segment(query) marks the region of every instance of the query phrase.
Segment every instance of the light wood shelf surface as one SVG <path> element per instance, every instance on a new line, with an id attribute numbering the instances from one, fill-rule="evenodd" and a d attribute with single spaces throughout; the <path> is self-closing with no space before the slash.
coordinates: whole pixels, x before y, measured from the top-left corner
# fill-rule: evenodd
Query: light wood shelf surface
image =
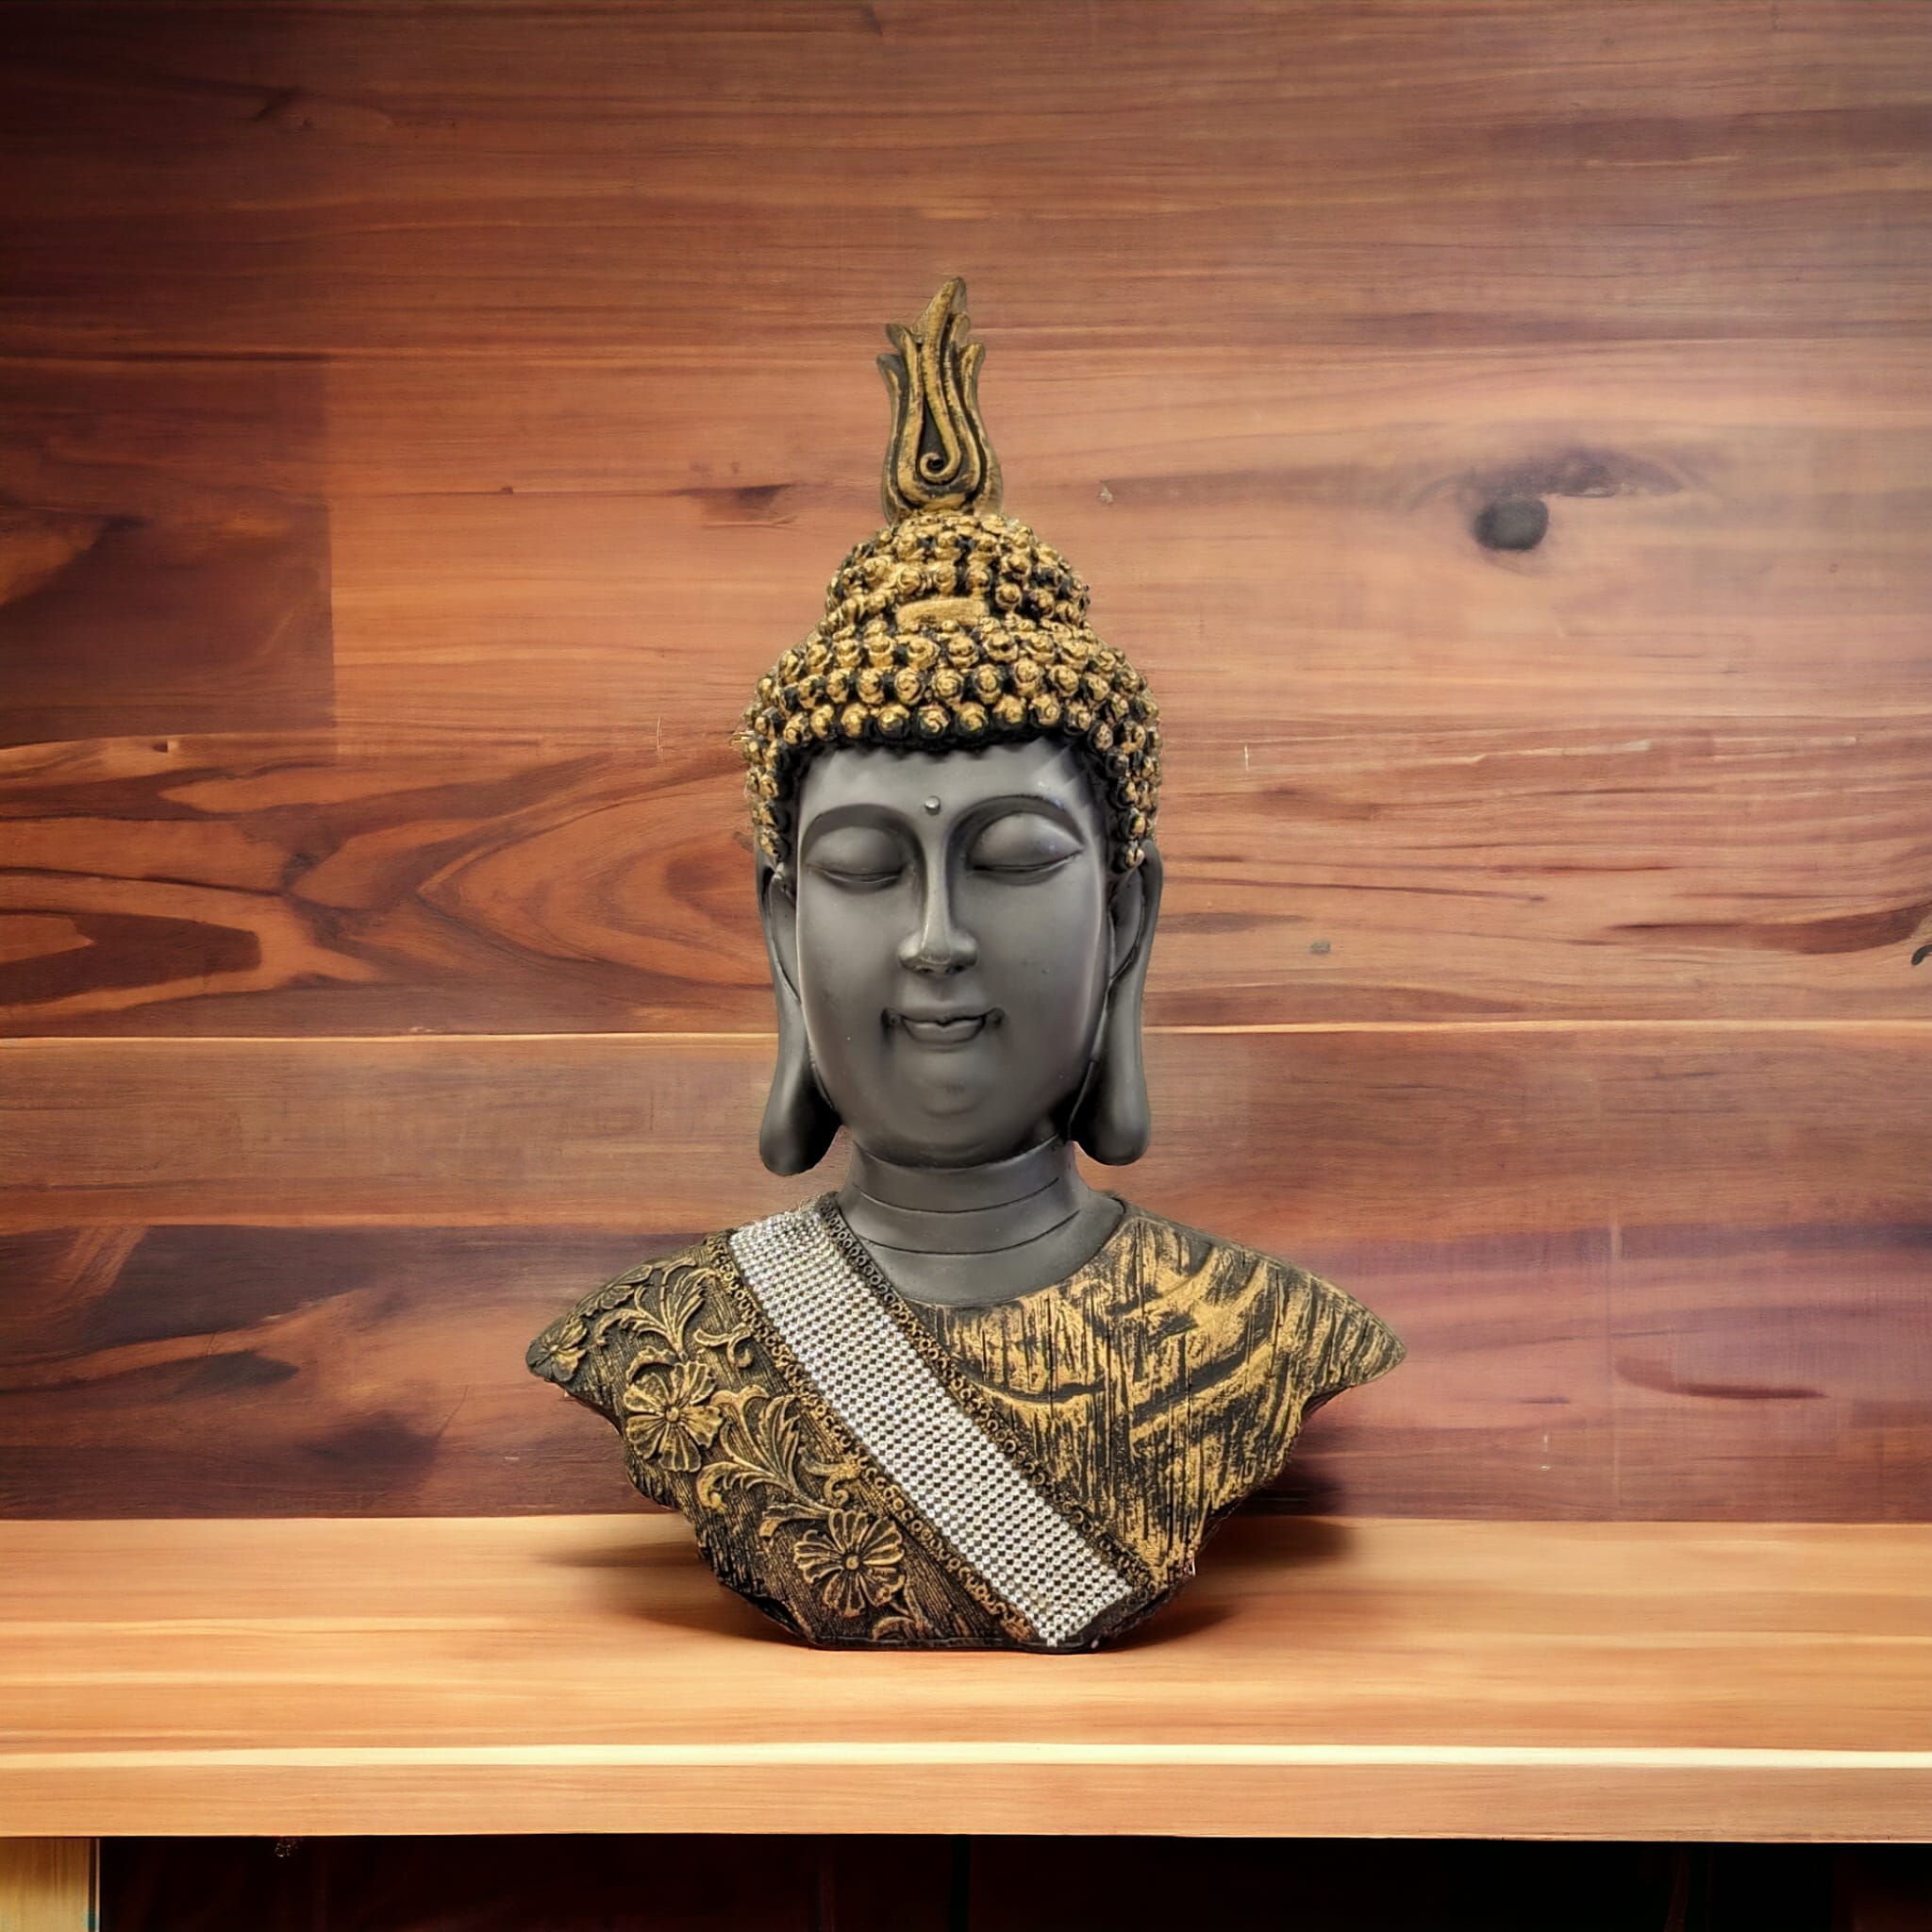
<path id="1" fill-rule="evenodd" d="M 642 1515 L 504 1518 L 42 1522 L 0 1525 L 0 1835 L 453 1833 L 720 1830 L 1833 1839 L 1925 1838 L 1932 1824 L 1932 1527 L 1242 1520 L 1209 1547 L 1201 1576 L 1166 1613 L 1113 1652 L 1079 1657 L 817 1653 L 798 1647 L 715 1586 L 676 1520 Z"/>

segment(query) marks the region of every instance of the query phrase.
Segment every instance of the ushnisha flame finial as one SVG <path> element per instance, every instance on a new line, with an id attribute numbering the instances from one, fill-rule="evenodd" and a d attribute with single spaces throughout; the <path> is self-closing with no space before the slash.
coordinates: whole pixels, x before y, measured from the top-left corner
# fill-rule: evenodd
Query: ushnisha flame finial
<path id="1" fill-rule="evenodd" d="M 1141 675 L 1089 625 L 1089 589 L 1068 562 L 1028 526 L 1000 513 L 1001 475 L 977 413 L 976 382 L 983 347 L 966 341 L 965 283 L 956 276 L 942 286 L 917 325 L 889 326 L 896 353 L 878 358 L 894 401 L 894 434 L 883 473 L 888 525 L 850 550 L 829 584 L 820 623 L 760 680 L 738 731 L 757 844 L 767 864 L 782 872 L 790 863 L 797 787 L 810 759 L 842 746 L 888 745 L 936 751 L 1048 737 L 1068 742 L 1090 767 L 1108 825 L 1111 863 L 1123 874 L 1141 865 L 1154 825 L 1161 768 L 1158 707 Z"/>
<path id="2" fill-rule="evenodd" d="M 967 341 L 970 326 L 963 278 L 945 280 L 915 325 L 888 324 L 892 351 L 877 358 L 893 404 L 893 425 L 882 472 L 881 498 L 889 523 L 924 509 L 997 512 L 1002 503 L 1002 474 L 979 413 L 976 384 L 985 344 Z"/>

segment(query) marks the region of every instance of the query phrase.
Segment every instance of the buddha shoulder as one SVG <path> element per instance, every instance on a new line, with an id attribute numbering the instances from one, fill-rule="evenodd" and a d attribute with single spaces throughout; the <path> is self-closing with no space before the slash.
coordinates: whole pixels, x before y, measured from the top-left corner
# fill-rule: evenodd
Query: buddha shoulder
<path id="1" fill-rule="evenodd" d="M 531 1373 L 560 1387 L 573 1397 L 616 1421 L 625 1390 L 640 1370 L 670 1367 L 690 1359 L 693 1344 L 732 1341 L 722 1329 L 734 1325 L 726 1278 L 730 1260 L 720 1237 L 707 1237 L 679 1251 L 637 1264 L 592 1291 L 551 1323 L 528 1345 L 525 1363 Z"/>
<path id="2" fill-rule="evenodd" d="M 1292 1385 L 1304 1410 L 1391 1371 L 1404 1357 L 1404 1345 L 1391 1326 L 1347 1291 L 1307 1270 L 1236 1241 L 1222 1239 L 1138 1208 L 1133 1228 L 1135 1292 L 1160 1333 L 1187 1339 L 1187 1354 L 1197 1367 L 1260 1358 L 1271 1360 Z"/>

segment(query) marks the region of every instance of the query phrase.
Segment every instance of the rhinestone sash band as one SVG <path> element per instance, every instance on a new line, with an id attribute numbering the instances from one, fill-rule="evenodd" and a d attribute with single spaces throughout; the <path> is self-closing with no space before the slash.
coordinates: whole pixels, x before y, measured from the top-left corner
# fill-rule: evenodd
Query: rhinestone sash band
<path id="1" fill-rule="evenodd" d="M 1131 1591 L 1129 1584 L 1077 1534 L 954 1400 L 839 1245 L 816 1204 L 739 1228 L 729 1241 L 741 1274 L 778 1334 L 852 1435 L 962 1559 L 1024 1616 L 1042 1643 L 1062 1645 Z"/>

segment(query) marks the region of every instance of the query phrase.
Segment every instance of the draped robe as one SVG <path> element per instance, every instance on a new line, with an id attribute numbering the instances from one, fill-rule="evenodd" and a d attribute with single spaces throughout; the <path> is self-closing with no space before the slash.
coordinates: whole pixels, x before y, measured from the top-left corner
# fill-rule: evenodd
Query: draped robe
<path id="1" fill-rule="evenodd" d="M 529 1368 L 603 1415 L 622 1433 L 629 1477 L 643 1494 L 684 1514 L 720 1580 L 813 1644 L 1082 1649 L 1120 1633 L 1147 1615 L 1192 1574 L 1196 1552 L 1217 1520 L 1281 1468 L 1304 1419 L 1318 1405 L 1394 1367 L 1404 1351 L 1393 1331 L 1349 1294 L 1306 1271 L 1124 1204 L 1122 1219 L 1095 1255 L 1064 1281 L 1005 1301 L 965 1306 L 914 1304 L 896 1292 L 873 1262 L 828 1196 L 627 1271 L 558 1318 L 529 1346 Z"/>

